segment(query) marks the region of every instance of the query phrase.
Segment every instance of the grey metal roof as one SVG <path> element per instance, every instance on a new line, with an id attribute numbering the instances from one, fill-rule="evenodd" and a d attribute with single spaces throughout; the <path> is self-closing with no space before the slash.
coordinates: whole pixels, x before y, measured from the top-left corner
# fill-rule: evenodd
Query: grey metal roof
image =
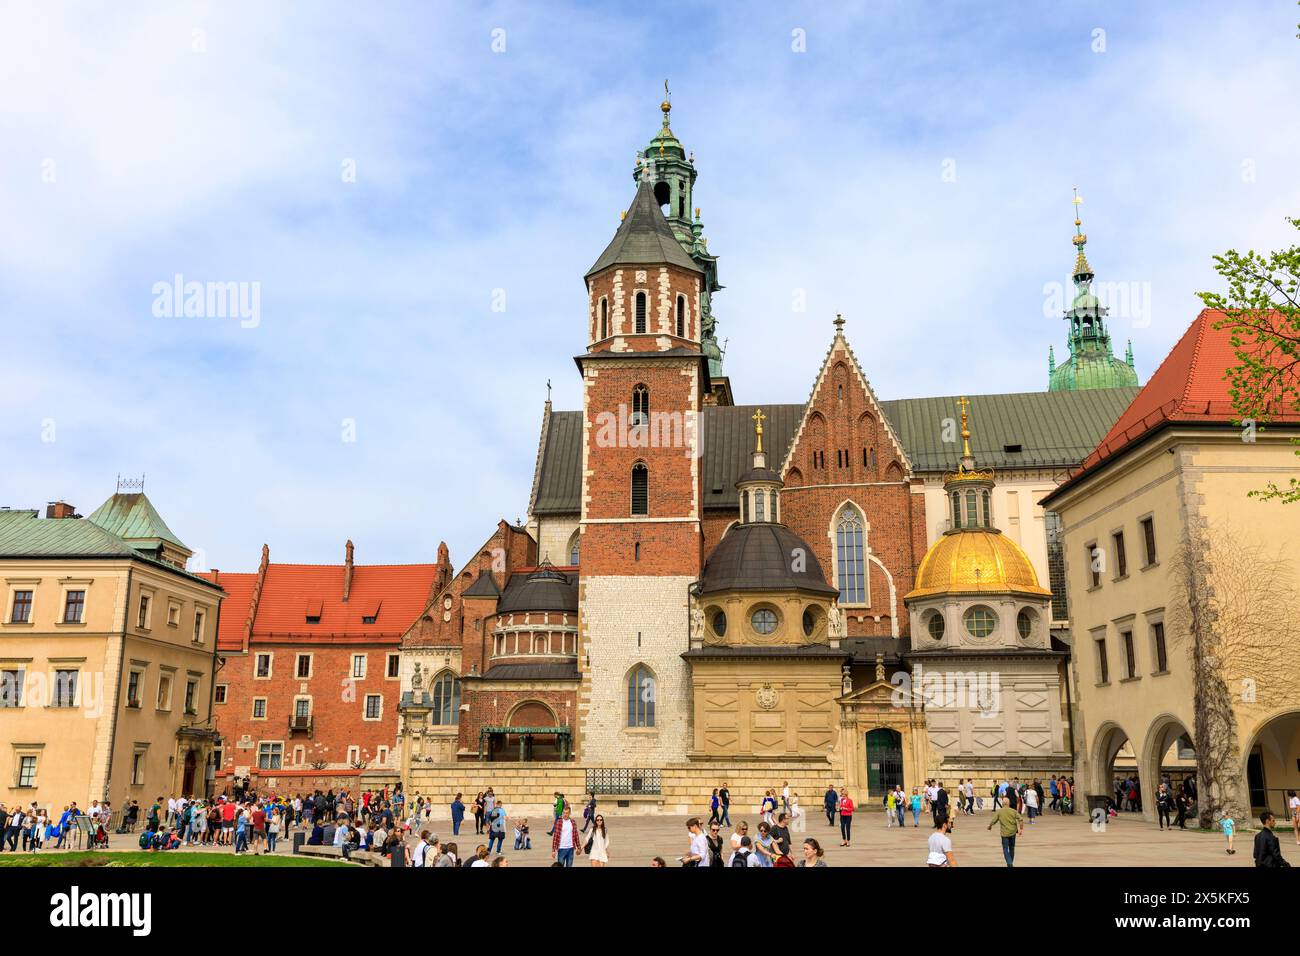
<path id="1" fill-rule="evenodd" d="M 537 515 L 578 512 L 581 492 L 582 429 L 582 411 L 562 411 L 552 413 L 541 459 L 535 500 L 531 512 Z"/>
<path id="2" fill-rule="evenodd" d="M 1135 387 L 1077 391 L 1009 393 L 968 397 L 973 451 L 979 466 L 996 468 L 1069 467 L 1079 464 L 1091 453 L 1139 391 Z M 760 406 L 767 417 L 763 432 L 771 460 L 780 461 L 787 453 L 805 409 L 799 404 L 705 406 L 702 417 L 704 507 L 709 509 L 736 508 L 739 504 L 734 481 L 751 467 L 754 439 L 752 415 Z M 957 395 L 886 401 L 880 403 L 917 473 L 939 473 L 957 468 L 961 444 L 944 442 L 943 420 L 958 418 Z M 533 512 L 537 514 L 577 514 L 581 489 L 581 411 L 553 412 Z M 1021 452 L 1006 450 L 1019 444 Z"/>
<path id="3" fill-rule="evenodd" d="M 765 646 L 732 645 L 708 646 L 683 652 L 680 656 L 685 660 L 752 658 L 832 658 L 848 660 L 850 654 L 842 649 L 835 649 L 823 644 L 809 645 Z"/>
<path id="4" fill-rule="evenodd" d="M 971 396 L 969 409 L 972 450 L 978 466 L 995 468 L 1034 467 L 1064 467 L 1076 465 L 1090 454 L 1140 390 L 1128 387 L 1079 391 L 1011 393 Z M 958 420 L 957 395 L 882 402 L 883 409 L 895 428 L 917 472 L 938 472 L 956 469 L 961 452 L 960 440 L 945 442 L 944 419 Z M 1019 445 L 1019 453 L 1007 448 Z"/>
<path id="5" fill-rule="evenodd" d="M 655 199 L 649 182 L 642 179 L 630 208 L 608 246 L 585 275 L 589 277 L 614 265 L 652 265 L 669 264 L 695 272 L 703 270 L 692 260 L 674 234 Z"/>
<path id="6" fill-rule="evenodd" d="M 569 663 L 526 664 L 495 664 L 483 673 L 478 679 L 491 681 L 502 680 L 578 680 L 580 676 L 575 662 Z M 474 679 L 471 677 L 464 677 L 461 679 Z"/>
<path id="7" fill-rule="evenodd" d="M 463 593 L 461 597 L 499 597 L 502 593 L 490 572 L 481 570 L 479 575 Z"/>
<path id="8" fill-rule="evenodd" d="M 770 405 L 705 406 L 701 416 L 701 434 L 703 446 L 702 479 L 705 508 L 738 507 L 738 494 L 734 486 L 737 478 L 751 468 L 755 441 L 753 415 L 760 407 L 766 417 L 764 424 L 765 449 L 771 462 L 779 463 L 788 450 L 803 414 L 803 405 Z"/>
<path id="9" fill-rule="evenodd" d="M 526 574 L 513 574 L 507 584 L 497 608 L 498 614 L 519 611 L 578 611 L 577 575 L 569 575 L 551 568 L 541 568 L 536 571 Z"/>
<path id="10" fill-rule="evenodd" d="M 886 636 L 878 637 L 846 638 L 841 640 L 841 647 L 852 654 L 855 663 L 874 663 L 877 654 L 882 655 L 885 662 L 897 662 L 912 649 L 910 637 L 902 636 L 895 638 Z"/>
<path id="11" fill-rule="evenodd" d="M 820 594 L 837 595 L 838 591 L 827 583 L 819 563 L 809 545 L 784 525 L 767 522 L 754 522 L 730 527 L 708 557 L 700 579 L 700 594 L 706 595 L 727 591 L 776 591 L 793 589 Z"/>

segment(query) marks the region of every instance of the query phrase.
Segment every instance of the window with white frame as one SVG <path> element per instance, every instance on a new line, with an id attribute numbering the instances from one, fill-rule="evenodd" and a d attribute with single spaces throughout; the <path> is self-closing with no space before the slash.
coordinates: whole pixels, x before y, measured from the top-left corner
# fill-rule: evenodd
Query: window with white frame
<path id="1" fill-rule="evenodd" d="M 400 653 L 388 653 L 386 660 L 386 677 L 389 679 L 398 679 L 400 675 Z"/>
<path id="2" fill-rule="evenodd" d="M 262 720 L 266 719 L 267 713 L 267 698 L 253 698 L 252 705 L 252 718 L 258 720 Z"/>
<path id="3" fill-rule="evenodd" d="M 352 670 L 351 675 L 353 679 L 363 679 L 366 677 L 368 657 L 365 653 L 352 655 Z"/>
<path id="4" fill-rule="evenodd" d="M 271 653 L 257 653 L 255 660 L 255 668 L 254 675 L 256 679 L 269 679 L 272 674 L 272 662 L 273 658 Z"/>
<path id="5" fill-rule="evenodd" d="M 278 770 L 282 768 L 283 750 L 283 742 L 277 742 L 261 741 L 258 746 L 258 769 L 263 770 Z"/>
<path id="6" fill-rule="evenodd" d="M 367 694 L 365 698 L 364 708 L 365 720 L 377 720 L 381 719 L 382 713 L 382 696 L 378 694 Z"/>

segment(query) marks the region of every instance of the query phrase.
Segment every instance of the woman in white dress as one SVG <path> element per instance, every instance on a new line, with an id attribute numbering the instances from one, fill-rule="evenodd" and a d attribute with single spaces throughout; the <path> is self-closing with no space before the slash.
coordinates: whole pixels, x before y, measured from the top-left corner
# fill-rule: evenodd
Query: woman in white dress
<path id="1" fill-rule="evenodd" d="M 585 849 L 591 867 L 605 867 L 608 862 L 608 848 L 609 842 L 604 818 L 602 814 L 597 814 L 594 821 L 594 826 L 588 845 Z"/>

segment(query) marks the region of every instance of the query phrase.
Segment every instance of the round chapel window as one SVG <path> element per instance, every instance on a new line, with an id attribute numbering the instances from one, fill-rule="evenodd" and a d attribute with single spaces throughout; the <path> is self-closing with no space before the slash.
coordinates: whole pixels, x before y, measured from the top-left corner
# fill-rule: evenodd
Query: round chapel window
<path id="1" fill-rule="evenodd" d="M 719 611 L 713 617 L 712 622 L 712 626 L 715 633 L 719 636 L 725 636 L 727 625 L 727 621 L 725 612 Z"/>
<path id="2" fill-rule="evenodd" d="M 966 612 L 964 620 L 967 629 L 972 636 L 978 639 L 986 638 L 992 633 L 996 626 L 997 619 L 995 614 L 991 609 L 981 606 L 976 606 Z"/>
<path id="3" fill-rule="evenodd" d="M 1034 619 L 1032 613 L 1026 609 L 1022 609 L 1017 616 L 1017 630 L 1019 635 L 1022 640 L 1026 640 L 1032 635 L 1034 626 Z"/>
<path id="4" fill-rule="evenodd" d="M 942 639 L 945 631 L 945 624 L 943 616 L 935 612 L 930 618 L 927 624 L 927 629 L 932 639 L 937 641 Z"/>
<path id="5" fill-rule="evenodd" d="M 777 618 L 776 614 L 773 610 L 765 608 L 761 608 L 753 612 L 751 619 L 751 623 L 755 631 L 764 635 L 769 635 L 775 631 L 777 624 Z"/>

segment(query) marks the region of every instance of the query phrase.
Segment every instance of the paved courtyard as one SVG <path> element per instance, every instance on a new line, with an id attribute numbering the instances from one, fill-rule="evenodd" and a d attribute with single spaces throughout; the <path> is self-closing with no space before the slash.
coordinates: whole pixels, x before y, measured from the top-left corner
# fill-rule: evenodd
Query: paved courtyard
<path id="1" fill-rule="evenodd" d="M 1226 855 L 1223 835 L 1192 830 L 1165 832 L 1133 815 L 1124 814 L 1096 834 L 1085 817 L 1042 817 L 1017 841 L 1017 866 L 1118 866 L 1251 867 L 1252 832 L 1238 833 L 1235 856 Z M 824 817 L 809 817 L 807 833 L 821 841 L 828 866 L 905 867 L 925 865 L 928 819 L 923 815 L 920 828 L 886 829 L 882 812 L 859 812 L 855 819 L 853 847 L 839 847 L 839 829 L 828 826 Z M 647 866 L 653 856 L 662 856 L 672 866 L 688 847 L 684 816 L 618 815 L 602 808 L 610 835 L 610 866 Z M 959 866 L 1003 866 L 998 833 L 986 831 L 990 813 L 984 811 L 972 816 L 959 816 L 953 835 L 954 850 Z M 530 816 L 535 850 L 514 851 L 508 837 L 504 853 L 512 866 L 548 866 L 550 839 L 545 835 L 549 820 Z M 450 821 L 435 819 L 427 825 L 435 834 L 458 843 L 462 857 L 472 857 L 475 847 L 487 838 L 474 835 L 472 818 L 467 821 L 458 837 L 452 837 Z M 1277 830 L 1285 857 L 1300 867 L 1300 850 L 1290 829 Z M 113 835 L 111 849 L 136 850 L 136 837 Z M 230 853 L 228 848 L 176 850 L 180 853 Z M 746 819 L 755 833 L 755 816 L 733 816 L 733 822 Z M 290 852 L 292 840 L 282 843 L 277 855 Z M 60 851 L 41 851 L 52 856 Z M 576 865 L 587 866 L 585 858 Z"/>

